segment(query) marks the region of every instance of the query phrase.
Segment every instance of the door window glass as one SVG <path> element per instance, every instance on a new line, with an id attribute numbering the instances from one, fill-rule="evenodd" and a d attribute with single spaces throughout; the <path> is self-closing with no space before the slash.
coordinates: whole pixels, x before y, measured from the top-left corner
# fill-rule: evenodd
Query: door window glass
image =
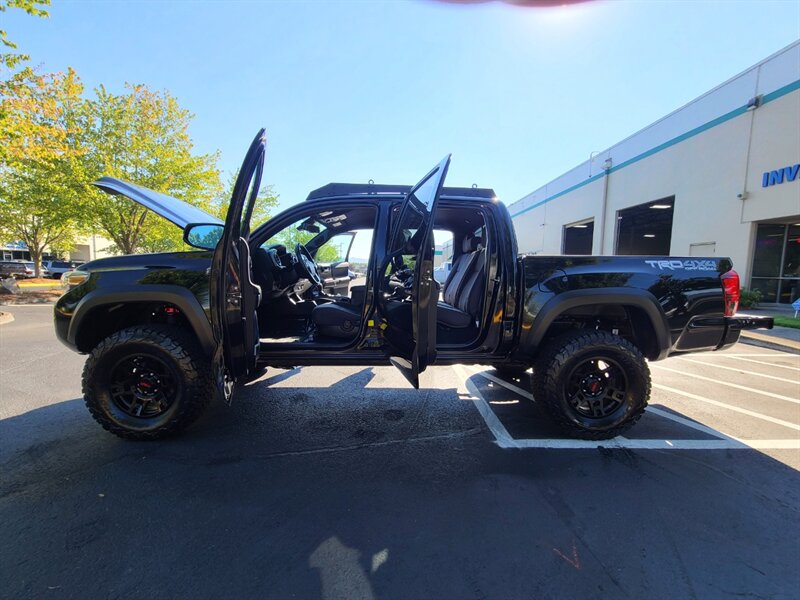
<path id="1" fill-rule="evenodd" d="M 800 224 L 794 224 L 788 226 L 787 236 L 785 245 L 783 275 L 785 277 L 800 277 Z"/>
<path id="2" fill-rule="evenodd" d="M 435 252 L 434 267 L 438 267 L 447 261 L 452 259 L 453 253 L 453 233 L 450 231 L 434 229 Z"/>
<path id="3" fill-rule="evenodd" d="M 751 281 L 751 289 L 762 291 L 762 302 L 791 303 L 800 296 L 800 224 L 758 224 L 756 236 L 756 243 L 753 258 L 753 273 Z"/>
<path id="4" fill-rule="evenodd" d="M 315 259 L 317 263 L 339 263 L 347 261 L 351 245 L 354 238 L 354 234 L 349 232 L 344 234 L 335 235 L 319 247 L 316 252 Z"/>
<path id="5" fill-rule="evenodd" d="M 779 275 L 781 257 L 785 230 L 785 226 L 781 224 L 759 224 L 757 231 L 753 267 L 753 277 L 774 277 Z"/>

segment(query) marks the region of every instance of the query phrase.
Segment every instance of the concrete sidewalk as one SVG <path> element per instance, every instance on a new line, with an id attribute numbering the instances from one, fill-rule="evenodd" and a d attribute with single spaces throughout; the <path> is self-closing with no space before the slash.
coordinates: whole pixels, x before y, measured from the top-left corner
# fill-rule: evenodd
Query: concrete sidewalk
<path id="1" fill-rule="evenodd" d="M 739 341 L 750 344 L 793 353 L 800 354 L 800 329 L 776 326 L 771 330 L 758 330 L 744 331 Z M 776 306 L 772 305 L 745 309 L 738 314 L 745 316 L 794 318 L 794 310 L 789 306 Z M 800 314 L 797 321 L 800 322 Z"/>

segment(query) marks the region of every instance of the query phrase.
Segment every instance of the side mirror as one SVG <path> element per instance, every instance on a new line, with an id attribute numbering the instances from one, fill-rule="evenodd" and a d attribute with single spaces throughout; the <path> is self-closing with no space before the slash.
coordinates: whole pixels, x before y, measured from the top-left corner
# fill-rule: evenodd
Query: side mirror
<path id="1" fill-rule="evenodd" d="M 183 238 L 184 242 L 193 247 L 205 250 L 214 250 L 224 234 L 224 226 L 220 224 L 195 223 L 187 225 L 184 229 L 184 234 Z"/>

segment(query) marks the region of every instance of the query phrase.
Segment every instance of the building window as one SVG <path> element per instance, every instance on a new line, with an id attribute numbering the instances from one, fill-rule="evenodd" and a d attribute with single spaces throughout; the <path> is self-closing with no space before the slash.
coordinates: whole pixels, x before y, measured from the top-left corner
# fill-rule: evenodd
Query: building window
<path id="1" fill-rule="evenodd" d="M 750 289 L 760 289 L 762 296 L 762 301 L 772 303 L 790 303 L 800 297 L 800 223 L 793 224 L 759 224 L 757 230 Z"/>
<path id="2" fill-rule="evenodd" d="M 588 220 L 564 226 L 563 230 L 562 245 L 562 254 L 569 255 L 589 255 L 592 253 L 594 220 Z"/>
<path id="3" fill-rule="evenodd" d="M 617 214 L 617 233 L 615 254 L 620 255 L 670 255 L 670 249 L 674 207 L 674 196 L 621 210 Z"/>

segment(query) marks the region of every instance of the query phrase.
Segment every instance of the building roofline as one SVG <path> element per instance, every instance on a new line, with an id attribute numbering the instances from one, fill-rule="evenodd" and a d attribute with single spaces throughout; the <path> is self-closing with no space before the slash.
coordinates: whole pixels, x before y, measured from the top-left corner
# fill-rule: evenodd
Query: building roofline
<path id="1" fill-rule="evenodd" d="M 582 162 L 509 204 L 509 209 L 512 213 L 512 217 L 539 206 L 593 181 L 604 174 L 601 169 L 597 174 L 591 175 L 591 164 L 601 156 L 610 157 L 614 150 L 700 102 L 704 99 L 768 64 L 784 54 L 800 48 L 800 40 L 797 40 L 693 99 L 662 117 L 631 134 L 596 154 L 594 158 Z M 736 116 L 744 109 L 740 106 L 726 112 L 714 119 L 661 142 L 656 142 L 648 149 L 624 160 L 611 168 L 610 172 L 615 171 L 680 141 Z M 584 179 L 572 185 L 565 184 L 564 188 L 553 192 L 541 200 L 516 212 L 513 210 L 520 204 L 551 186 L 571 173 L 582 169 L 586 168 L 589 175 Z M 797 89 L 800 80 L 791 80 L 775 89 L 765 92 L 765 101 L 774 99 Z M 759 94 L 757 77 L 753 95 Z"/>

